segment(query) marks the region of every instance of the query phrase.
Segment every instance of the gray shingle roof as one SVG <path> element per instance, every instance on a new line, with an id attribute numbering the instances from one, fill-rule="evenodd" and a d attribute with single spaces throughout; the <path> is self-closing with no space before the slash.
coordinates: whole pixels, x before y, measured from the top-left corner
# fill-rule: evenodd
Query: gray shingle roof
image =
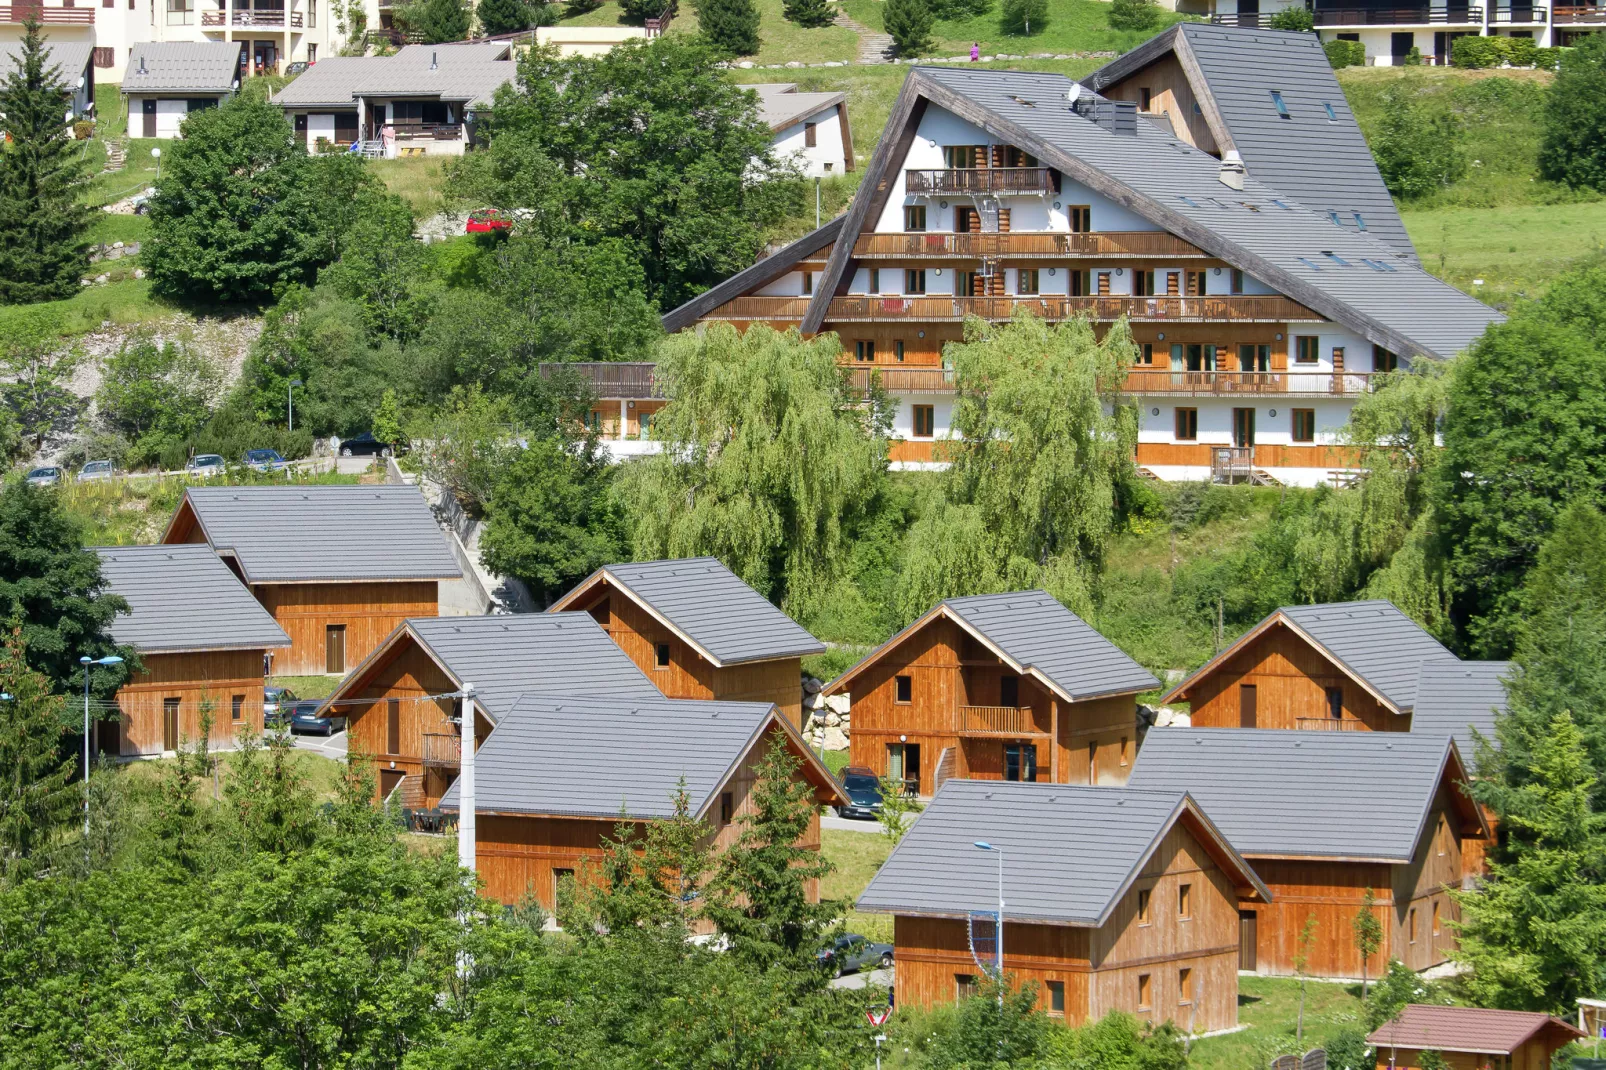
<path id="1" fill-rule="evenodd" d="M 662 694 L 588 613 L 554 615 L 527 614 L 474 617 L 411 618 L 406 625 L 459 683 L 474 684 L 479 705 L 497 722 L 523 697 L 581 692 L 587 695 L 633 701 L 660 699 Z"/>
<path id="2" fill-rule="evenodd" d="M 417 96 L 476 105 L 489 105 L 497 89 L 515 79 L 517 67 L 506 44 L 461 43 L 432 45 L 409 45 L 390 57 L 336 57 L 318 62 L 273 96 L 271 102 L 281 107 L 300 109 L 319 106 L 352 108 L 357 97 L 389 98 Z"/>
<path id="3" fill-rule="evenodd" d="M 1453 735 L 1464 758 L 1471 762 L 1475 754 L 1474 729 L 1491 742 L 1495 742 L 1495 717 L 1507 710 L 1508 700 L 1504 679 L 1511 675 L 1512 663 L 1501 661 L 1469 661 L 1449 662 L 1433 660 L 1422 662 L 1412 717 L 1412 735 Z"/>
<path id="4" fill-rule="evenodd" d="M 145 42 L 131 45 L 129 60 L 121 86 L 122 92 L 147 94 L 169 92 L 227 93 L 234 89 L 240 58 L 240 44 L 224 42 Z"/>
<path id="5" fill-rule="evenodd" d="M 1151 853 L 1188 804 L 1184 792 L 949 779 L 869 883 L 856 905 L 861 911 L 955 916 L 998 909 L 998 855 L 974 847 L 978 840 L 1003 849 L 1006 874 L 1006 917 L 1090 927 L 1102 924 Z"/>
<path id="6" fill-rule="evenodd" d="M 611 818 L 624 811 L 634 818 L 664 818 L 674 815 L 672 792 L 683 775 L 694 812 L 700 811 L 772 717 L 774 707 L 767 703 L 667 699 L 661 696 L 611 700 L 526 695 L 504 716 L 476 753 L 476 807 L 478 811 Z M 459 806 L 459 784 L 453 784 L 440 803 L 444 809 Z"/>
<path id="7" fill-rule="evenodd" d="M 613 583 L 627 591 L 723 665 L 819 653 L 825 646 L 713 557 L 608 565 L 592 576 L 606 575 Z M 562 600 L 552 608 L 559 612 L 567 603 Z"/>
<path id="8" fill-rule="evenodd" d="M 45 69 L 60 67 L 60 76 L 69 89 L 76 87 L 91 59 L 93 44 L 88 41 L 59 41 L 47 39 Z M 21 50 L 21 42 L 0 43 L 0 79 L 6 78 L 18 67 Z"/>
<path id="9" fill-rule="evenodd" d="M 757 91 L 759 99 L 759 117 L 774 132 L 842 102 L 845 98 L 844 93 L 799 93 L 793 83 L 761 83 L 743 87 Z"/>
<path id="10" fill-rule="evenodd" d="M 1145 690 L 1159 686 L 1158 679 L 1044 590 L 1031 591 L 948 599 L 942 603 L 1026 670 L 1036 669 L 1073 700 Z"/>
<path id="11" fill-rule="evenodd" d="M 461 578 L 461 569 L 418 488 L 398 485 L 312 486 L 190 487 L 185 493 L 210 543 L 219 553 L 234 553 L 249 583 Z"/>
<path id="12" fill-rule="evenodd" d="M 1453 654 L 1386 599 L 1365 601 L 1285 607 L 1277 611 L 1320 644 L 1327 652 L 1380 693 L 1402 713 L 1413 709 L 1418 679 L 1424 661 L 1460 664 Z"/>
<path id="13" fill-rule="evenodd" d="M 215 553 L 205 544 L 105 547 L 95 549 L 101 560 L 101 572 L 108 588 L 129 602 L 130 614 L 117 616 L 110 627 L 114 640 L 148 654 L 186 651 L 275 648 L 290 645 L 289 637 Z"/>
<path id="14" fill-rule="evenodd" d="M 1352 232 L 1359 229 L 1352 214 L 1359 211 L 1369 233 L 1415 259 L 1415 249 L 1318 38 L 1313 34 L 1185 22 L 1091 74 L 1083 83 L 1097 90 L 1131 74 L 1176 48 L 1178 36 L 1186 42 L 1231 140 L 1252 175 L 1326 217 L 1329 210 L 1339 213 L 1339 225 Z M 1272 89 L 1281 93 L 1290 118 L 1280 118 L 1270 96 Z"/>
<path id="15" fill-rule="evenodd" d="M 1130 788 L 1190 793 L 1239 852 L 1246 856 L 1300 856 L 1410 861 L 1454 742 L 1445 737 L 1391 732 L 1328 733 L 1286 730 L 1155 728 L 1147 733 L 1130 777 Z"/>

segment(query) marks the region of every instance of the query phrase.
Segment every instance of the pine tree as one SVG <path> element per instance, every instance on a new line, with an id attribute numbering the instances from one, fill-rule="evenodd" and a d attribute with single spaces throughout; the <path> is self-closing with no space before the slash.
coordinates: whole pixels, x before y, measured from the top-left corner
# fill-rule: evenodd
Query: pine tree
<path id="1" fill-rule="evenodd" d="M 21 626 L 9 625 L 0 654 L 0 690 L 8 697 L 0 703 L 0 885 L 25 877 L 33 871 L 38 855 L 58 829 L 70 820 L 78 797 L 72 786 L 73 761 L 60 758 L 58 747 L 61 736 L 62 698 L 52 694 L 48 679 L 28 666 Z"/>
<path id="2" fill-rule="evenodd" d="M 1001 12 L 1001 25 L 1007 34 L 1029 36 L 1043 31 L 1047 26 L 1049 21 L 1047 0 L 1004 0 Z"/>
<path id="3" fill-rule="evenodd" d="M 821 27 L 830 23 L 834 15 L 830 0 L 784 0 L 783 5 L 784 17 L 791 22 L 807 27 Z"/>
<path id="4" fill-rule="evenodd" d="M 0 153 L 0 304 L 27 303 L 65 298 L 78 291 L 89 261 L 86 234 L 93 212 L 81 202 L 80 191 L 89 179 L 80 155 L 72 144 L 68 118 L 70 96 L 59 67 L 50 65 L 38 22 L 27 21 L 18 64 L 0 87 L 0 128 L 12 143 Z"/>
<path id="5" fill-rule="evenodd" d="M 492 36 L 513 33 L 529 29 L 532 19 L 531 7 L 523 0 L 480 0 L 475 12 L 485 35 Z"/>
<path id="6" fill-rule="evenodd" d="M 396 13 L 408 31 L 420 34 L 424 44 L 451 43 L 468 38 L 472 23 L 470 10 L 465 0 L 413 0 Z"/>
<path id="7" fill-rule="evenodd" d="M 695 7 L 702 33 L 714 46 L 727 53 L 735 55 L 751 55 L 758 51 L 760 44 L 758 33 L 760 17 L 753 0 L 696 0 Z"/>
<path id="8" fill-rule="evenodd" d="M 934 20 L 933 12 L 928 0 L 886 0 L 883 15 L 884 26 L 887 33 L 892 36 L 900 54 L 906 56 L 915 56 L 929 49 L 932 43 L 930 36 Z"/>

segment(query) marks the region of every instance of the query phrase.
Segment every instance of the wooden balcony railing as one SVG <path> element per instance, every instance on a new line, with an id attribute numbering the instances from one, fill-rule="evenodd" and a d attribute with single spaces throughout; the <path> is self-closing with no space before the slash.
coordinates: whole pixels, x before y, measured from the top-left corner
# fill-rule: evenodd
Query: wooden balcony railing
<path id="1" fill-rule="evenodd" d="M 424 765 L 447 768 L 459 768 L 461 759 L 460 737 L 454 733 L 423 733 L 422 738 L 422 761 Z"/>
<path id="2" fill-rule="evenodd" d="M 586 381 L 599 400 L 641 400 L 658 399 L 666 397 L 661 381 L 655 376 L 655 364 L 650 362 L 577 362 L 568 364 L 544 363 L 539 366 L 541 377 L 549 379 L 563 371 L 575 373 Z"/>
<path id="3" fill-rule="evenodd" d="M 278 27 L 288 25 L 295 28 L 303 27 L 304 17 L 302 12 L 287 12 L 282 9 L 239 9 L 231 12 L 219 11 L 203 11 L 201 22 L 203 26 L 222 26 L 228 24 L 236 26 Z"/>
<path id="4" fill-rule="evenodd" d="M 1489 21 L 1493 24 L 1543 24 L 1547 22 L 1547 9 L 1543 6 L 1512 4 L 1496 5 L 1490 8 Z M 1598 11 L 1603 9 L 1593 9 Z"/>
<path id="5" fill-rule="evenodd" d="M 1313 10 L 1314 24 L 1319 27 L 1386 25 L 1481 25 L 1484 21 L 1484 8 L 1480 6 L 1434 5 L 1389 8 L 1345 7 Z"/>
<path id="6" fill-rule="evenodd" d="M 1574 25 L 1606 23 L 1606 7 L 1585 5 L 1583 6 L 1555 6 L 1553 16 L 1553 23 Z"/>
<path id="7" fill-rule="evenodd" d="M 1188 258 L 1205 257 L 1205 253 L 1188 242 L 1162 231 L 1133 232 L 1033 233 L 894 233 L 865 235 L 856 240 L 853 255 L 860 258 L 926 256 L 981 257 L 986 256 L 1023 257 L 1094 257 L 1098 256 Z"/>
<path id="8" fill-rule="evenodd" d="M 1254 447 L 1211 447 L 1211 472 L 1212 482 L 1237 482 L 1251 479 L 1254 466 Z"/>
<path id="9" fill-rule="evenodd" d="M 878 378 L 882 389 L 891 393 L 951 393 L 954 389 L 954 372 L 950 369 L 935 367 L 914 368 L 878 365 L 853 365 L 850 371 L 850 386 L 857 391 L 868 391 L 873 377 Z"/>
<path id="10" fill-rule="evenodd" d="M 993 734 L 1017 736 L 1039 734 L 1033 719 L 1033 711 L 1029 708 L 978 706 L 958 706 L 957 711 L 957 731 L 962 734 Z"/>
<path id="11" fill-rule="evenodd" d="M 90 6 L 80 7 L 56 7 L 37 4 L 0 5 L 0 23 L 21 23 L 32 20 L 44 24 L 95 24 L 95 8 Z"/>
<path id="12" fill-rule="evenodd" d="M 463 136 L 463 127 L 456 123 L 420 123 L 400 124 L 393 124 L 397 140 L 421 140 L 450 141 L 461 140 Z"/>
<path id="13" fill-rule="evenodd" d="M 1291 371 L 1262 372 L 1222 371 L 1176 371 L 1160 368 L 1137 367 L 1130 370 L 1122 388 L 1125 393 L 1147 395 L 1217 396 L 1230 395 L 1267 395 L 1350 396 L 1372 392 L 1375 374 L 1362 372 L 1313 372 Z"/>
<path id="14" fill-rule="evenodd" d="M 830 302 L 826 321 L 905 322 L 960 320 L 972 315 L 991 320 L 1007 320 L 1022 305 L 1043 319 L 1055 321 L 1084 316 L 1096 321 L 1113 321 L 1124 316 L 1134 321 L 1223 322 L 1269 322 L 1319 321 L 1321 317 L 1293 300 L 1280 296 L 1241 296 L 1161 297 L 1098 296 L 1094 297 L 1028 296 L 972 298 L 945 296 L 873 296 L 833 298 Z M 786 321 L 802 319 L 811 299 L 807 297 L 742 296 L 733 299 L 704 318 Z"/>
<path id="15" fill-rule="evenodd" d="M 951 169 L 912 169 L 905 171 L 906 194 L 1045 194 L 1055 192 L 1051 169 L 1044 167 L 1006 167 L 1001 168 Z"/>
<path id="16" fill-rule="evenodd" d="M 1297 730 L 1337 732 L 1338 731 L 1363 731 L 1367 729 L 1365 723 L 1356 719 L 1340 719 L 1328 717 L 1320 718 L 1296 718 L 1295 725 Z"/>

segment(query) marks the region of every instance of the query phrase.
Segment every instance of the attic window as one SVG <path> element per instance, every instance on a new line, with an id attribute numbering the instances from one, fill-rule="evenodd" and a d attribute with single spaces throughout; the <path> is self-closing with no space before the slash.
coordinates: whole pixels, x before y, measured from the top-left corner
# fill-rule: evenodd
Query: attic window
<path id="1" fill-rule="evenodd" d="M 1292 210 L 1291 206 L 1281 199 L 1273 199 L 1271 203 L 1285 210 L 1290 211 Z"/>
<path id="2" fill-rule="evenodd" d="M 1271 90 L 1270 95 L 1279 115 L 1279 117 L 1286 120 L 1292 118 L 1280 92 L 1276 90 Z"/>
<path id="3" fill-rule="evenodd" d="M 1351 213 L 1358 229 L 1363 232 L 1367 230 L 1367 226 L 1362 214 L 1357 211 Z"/>
<path id="4" fill-rule="evenodd" d="M 1342 223 L 1336 210 L 1329 209 L 1327 214 L 1335 226 L 1342 226 Z"/>
<path id="5" fill-rule="evenodd" d="M 1336 113 L 1331 103 L 1323 101 L 1323 104 L 1327 117 L 1330 122 L 1337 122 L 1337 117 Z"/>
<path id="6" fill-rule="evenodd" d="M 1347 261 L 1346 261 L 1331 251 L 1322 251 L 1322 255 L 1336 264 L 1340 266 L 1349 266 Z"/>
<path id="7" fill-rule="evenodd" d="M 1319 272 L 1321 269 L 1316 263 L 1305 257 L 1299 257 L 1298 260 L 1303 264 L 1312 270 Z"/>
<path id="8" fill-rule="evenodd" d="M 1201 207 L 1194 200 L 1189 197 L 1179 195 L 1179 199 L 1185 204 L 1191 207 L 1196 208 Z"/>

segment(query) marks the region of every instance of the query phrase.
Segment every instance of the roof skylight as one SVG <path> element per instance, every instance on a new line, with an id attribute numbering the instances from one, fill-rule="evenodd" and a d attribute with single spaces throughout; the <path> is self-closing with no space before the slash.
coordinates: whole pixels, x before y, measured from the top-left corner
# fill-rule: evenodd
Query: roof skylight
<path id="1" fill-rule="evenodd" d="M 1351 213 L 1359 231 L 1367 231 L 1367 226 L 1363 216 L 1357 211 Z"/>
<path id="2" fill-rule="evenodd" d="M 1282 96 L 1279 90 L 1271 90 L 1270 95 L 1281 119 L 1291 119 L 1291 116 Z"/>
<path id="3" fill-rule="evenodd" d="M 1335 110 L 1330 102 L 1323 101 L 1323 105 L 1329 122 L 1337 122 L 1337 117 Z"/>
<path id="4" fill-rule="evenodd" d="M 1321 255 L 1340 266 L 1349 266 L 1347 261 L 1346 261 L 1333 252 L 1324 250 Z"/>

